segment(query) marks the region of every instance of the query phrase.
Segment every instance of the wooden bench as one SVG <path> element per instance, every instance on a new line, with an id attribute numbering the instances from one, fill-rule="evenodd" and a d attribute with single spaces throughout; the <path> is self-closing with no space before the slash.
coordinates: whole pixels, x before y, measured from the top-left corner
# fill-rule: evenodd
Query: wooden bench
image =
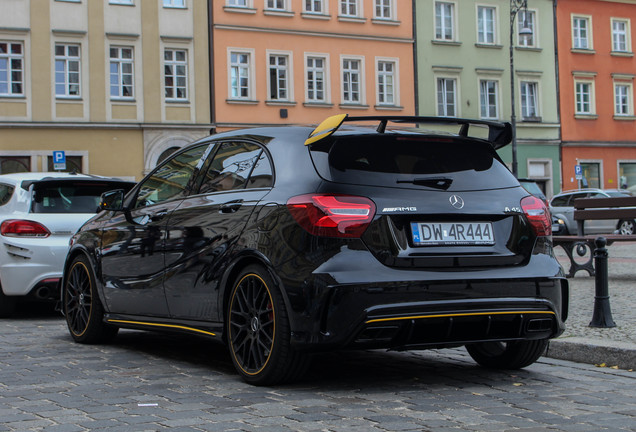
<path id="1" fill-rule="evenodd" d="M 586 220 L 605 219 L 631 220 L 636 219 L 636 197 L 615 197 L 613 198 L 583 198 L 574 200 L 574 218 L 577 222 L 577 226 L 579 235 L 553 236 L 554 246 L 561 246 L 567 254 L 571 264 L 567 277 L 572 277 L 580 270 L 587 271 L 590 276 L 594 276 L 594 261 L 595 239 L 601 236 L 605 238 L 608 246 L 615 242 L 636 241 L 636 234 L 628 235 L 613 234 L 585 235 L 584 224 Z M 589 259 L 582 263 L 575 262 L 575 253 L 580 257 L 586 257 L 589 251 Z"/>

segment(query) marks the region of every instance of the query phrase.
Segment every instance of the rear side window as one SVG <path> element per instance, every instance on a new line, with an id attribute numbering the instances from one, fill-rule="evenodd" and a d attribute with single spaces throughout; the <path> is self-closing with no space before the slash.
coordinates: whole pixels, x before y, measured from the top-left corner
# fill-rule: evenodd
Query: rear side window
<path id="1" fill-rule="evenodd" d="M 9 185 L 0 185 L 0 206 L 6 205 L 10 200 L 12 196 L 15 188 Z"/>
<path id="2" fill-rule="evenodd" d="M 568 205 L 568 203 L 570 196 L 568 195 L 564 195 L 566 196 L 560 196 L 552 198 L 551 205 L 554 207 L 563 207 Z"/>
<path id="3" fill-rule="evenodd" d="M 398 136 L 386 134 L 335 138 L 328 155 L 328 173 L 320 173 L 329 180 L 337 182 L 369 185 L 418 188 L 426 187 L 448 190 L 468 190 L 511 187 L 519 186 L 516 180 L 501 161 L 491 145 L 486 142 L 457 140 L 452 138 L 424 137 L 404 135 Z"/>
<path id="4" fill-rule="evenodd" d="M 129 190 L 133 183 L 94 182 L 90 181 L 58 181 L 56 182 L 50 182 L 36 183 L 34 186 L 34 192 L 31 211 L 33 213 L 96 213 L 99 209 L 99 205 L 101 194 L 110 190 L 119 189 Z"/>

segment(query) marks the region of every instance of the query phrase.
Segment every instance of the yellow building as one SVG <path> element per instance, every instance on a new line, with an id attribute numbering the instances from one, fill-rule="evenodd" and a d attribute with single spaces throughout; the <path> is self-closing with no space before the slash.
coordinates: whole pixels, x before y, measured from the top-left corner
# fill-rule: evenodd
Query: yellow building
<path id="1" fill-rule="evenodd" d="M 210 133 L 210 108 L 208 4 L 201 0 L 2 0 L 0 19 L 0 173 L 23 171 L 53 171 L 52 151 L 65 150 L 68 167 L 85 173 L 139 179 L 172 150 Z"/>

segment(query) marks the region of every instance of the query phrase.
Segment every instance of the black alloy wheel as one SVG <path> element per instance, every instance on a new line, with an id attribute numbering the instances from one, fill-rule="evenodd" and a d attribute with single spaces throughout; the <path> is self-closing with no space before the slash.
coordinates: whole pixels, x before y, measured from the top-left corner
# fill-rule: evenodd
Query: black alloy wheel
<path id="1" fill-rule="evenodd" d="M 285 306 L 281 293 L 266 270 L 260 266 L 252 265 L 243 270 L 239 275 L 231 292 L 228 306 L 227 323 L 228 344 L 234 366 L 246 382 L 257 385 L 269 385 L 293 379 L 304 373 L 307 364 L 306 357 L 293 350 L 290 345 L 290 329 Z"/>
<path id="2" fill-rule="evenodd" d="M 5 318 L 9 317 L 14 313 L 16 306 L 17 302 L 17 298 L 5 295 L 0 285 L 0 318 Z"/>
<path id="3" fill-rule="evenodd" d="M 103 323 L 104 310 L 97 294 L 94 273 L 90 264 L 84 256 L 78 256 L 70 266 L 65 282 L 63 294 L 63 310 L 71 336 L 77 342 L 90 344 L 108 341 L 117 334 L 119 328 Z"/>
<path id="4" fill-rule="evenodd" d="M 548 345 L 548 340 L 542 339 L 540 340 L 526 340 L 506 342 L 492 341 L 494 342 L 485 342 L 466 345 L 466 348 L 471 357 L 480 365 L 488 368 L 503 369 L 520 369 L 530 365 L 545 353 Z"/>

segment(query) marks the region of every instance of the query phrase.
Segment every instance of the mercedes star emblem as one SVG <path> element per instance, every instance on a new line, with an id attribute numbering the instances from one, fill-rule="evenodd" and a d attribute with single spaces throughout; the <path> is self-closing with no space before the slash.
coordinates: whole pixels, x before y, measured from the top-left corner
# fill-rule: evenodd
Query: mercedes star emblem
<path id="1" fill-rule="evenodd" d="M 464 206 L 464 201 L 460 196 L 456 195 L 452 195 L 451 197 L 450 195 L 449 201 L 452 206 L 457 209 L 462 209 Z"/>

